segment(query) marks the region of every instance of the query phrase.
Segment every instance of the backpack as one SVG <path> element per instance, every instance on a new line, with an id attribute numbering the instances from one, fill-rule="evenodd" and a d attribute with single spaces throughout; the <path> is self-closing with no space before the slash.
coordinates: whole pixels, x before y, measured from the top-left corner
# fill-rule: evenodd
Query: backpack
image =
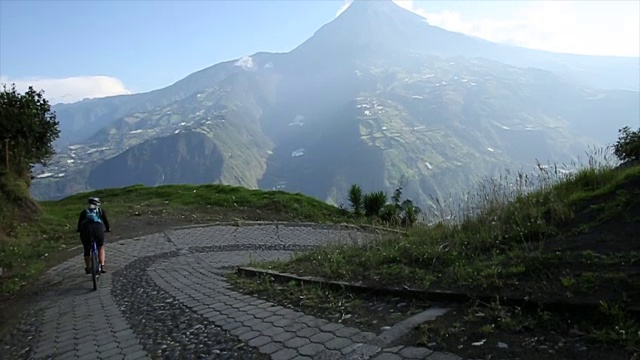
<path id="1" fill-rule="evenodd" d="M 86 213 L 86 217 L 84 223 L 102 223 L 101 216 L 100 218 L 101 213 L 99 208 L 89 209 L 88 207 L 85 211 Z"/>

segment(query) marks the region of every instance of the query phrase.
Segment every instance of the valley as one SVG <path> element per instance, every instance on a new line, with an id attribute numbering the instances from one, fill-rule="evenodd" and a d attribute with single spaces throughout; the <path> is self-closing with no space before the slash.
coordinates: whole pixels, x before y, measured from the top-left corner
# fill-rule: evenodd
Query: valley
<path id="1" fill-rule="evenodd" d="M 616 129 L 635 123 L 640 116 L 639 92 L 621 85 L 616 90 L 601 84 L 586 84 L 550 66 L 535 67 L 509 56 L 496 60 L 495 45 L 432 27 L 405 10 L 386 2 L 358 2 L 298 47 L 287 53 L 258 53 L 201 70 L 168 87 L 154 92 L 83 101 L 58 107 L 61 126 L 78 125 L 57 144 L 59 150 L 49 166 L 37 169 L 31 195 L 44 200 L 58 199 L 80 191 L 140 184 L 147 185 L 220 183 L 258 189 L 299 192 L 336 205 L 346 203 L 345 194 L 350 184 L 360 183 L 366 191 L 381 188 L 390 191 L 407 178 L 407 195 L 423 207 L 433 206 L 435 200 L 459 195 L 481 180 L 508 171 L 534 172 L 539 163 L 560 166 L 565 172 L 575 168 L 592 149 L 613 143 Z M 401 20 L 434 45 L 430 50 L 416 44 L 388 41 L 404 36 L 406 29 L 394 25 Z M 337 42 L 332 34 L 344 30 L 347 24 L 359 30 Z M 486 57 L 468 55 L 471 48 L 486 53 Z M 81 129 L 103 123 L 92 133 Z M 521 50 L 508 46 L 511 56 Z M 550 52 L 538 58 L 554 58 Z M 448 42 L 455 39 L 457 46 L 452 48 Z M 521 48 L 522 55 L 532 52 Z"/>

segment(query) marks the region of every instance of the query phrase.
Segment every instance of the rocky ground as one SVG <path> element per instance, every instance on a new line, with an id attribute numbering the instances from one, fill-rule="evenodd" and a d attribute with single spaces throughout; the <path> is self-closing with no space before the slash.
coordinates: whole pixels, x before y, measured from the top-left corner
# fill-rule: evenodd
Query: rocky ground
<path id="1" fill-rule="evenodd" d="M 388 351 L 408 347 L 427 348 L 434 351 L 453 353 L 466 359 L 523 360 L 551 359 L 558 360 L 597 360 L 601 359 L 622 360 L 635 359 L 632 354 L 618 344 L 607 344 L 590 337 L 579 329 L 580 315 L 528 311 L 495 303 L 487 304 L 475 303 L 461 304 L 451 303 L 443 304 L 386 296 L 378 296 L 329 289 L 311 284 L 301 285 L 297 282 L 281 283 L 267 275 L 250 278 L 233 275 L 228 277 L 234 288 L 241 292 L 283 305 L 292 306 L 298 310 L 324 319 L 337 321 L 373 331 L 384 331 L 388 327 L 434 306 L 449 309 L 446 313 L 416 327 L 389 343 Z"/>

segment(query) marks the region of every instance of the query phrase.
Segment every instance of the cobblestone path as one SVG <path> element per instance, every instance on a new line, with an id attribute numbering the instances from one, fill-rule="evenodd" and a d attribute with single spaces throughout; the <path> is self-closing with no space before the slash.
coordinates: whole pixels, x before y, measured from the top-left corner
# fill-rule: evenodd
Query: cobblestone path
<path id="1" fill-rule="evenodd" d="M 8 338 L 2 339 L 1 359 L 270 359 L 275 360 L 302 359 L 410 359 L 453 360 L 459 357 L 414 347 L 385 348 L 375 341 L 376 334 L 320 319 L 231 290 L 223 277 L 233 266 L 246 264 L 253 260 L 268 260 L 288 258 L 293 252 L 332 242 L 363 242 L 378 235 L 357 231 L 353 228 L 300 225 L 256 225 L 252 226 L 214 226 L 179 229 L 135 239 L 107 244 L 107 262 L 109 272 L 100 278 L 98 291 L 92 291 L 90 278 L 84 274 L 81 255 L 57 266 L 43 276 L 42 281 L 58 284 L 55 288 L 42 296 Z"/>

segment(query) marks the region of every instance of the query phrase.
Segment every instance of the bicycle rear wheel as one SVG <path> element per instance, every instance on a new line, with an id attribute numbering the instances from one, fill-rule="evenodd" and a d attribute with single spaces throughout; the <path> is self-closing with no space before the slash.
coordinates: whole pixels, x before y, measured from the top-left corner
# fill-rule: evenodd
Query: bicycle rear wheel
<path id="1" fill-rule="evenodd" d="M 97 283 L 99 271 L 98 266 L 99 266 L 97 250 L 96 247 L 95 242 L 92 243 L 93 247 L 91 257 L 91 271 L 93 286 L 93 291 L 97 290 Z"/>

